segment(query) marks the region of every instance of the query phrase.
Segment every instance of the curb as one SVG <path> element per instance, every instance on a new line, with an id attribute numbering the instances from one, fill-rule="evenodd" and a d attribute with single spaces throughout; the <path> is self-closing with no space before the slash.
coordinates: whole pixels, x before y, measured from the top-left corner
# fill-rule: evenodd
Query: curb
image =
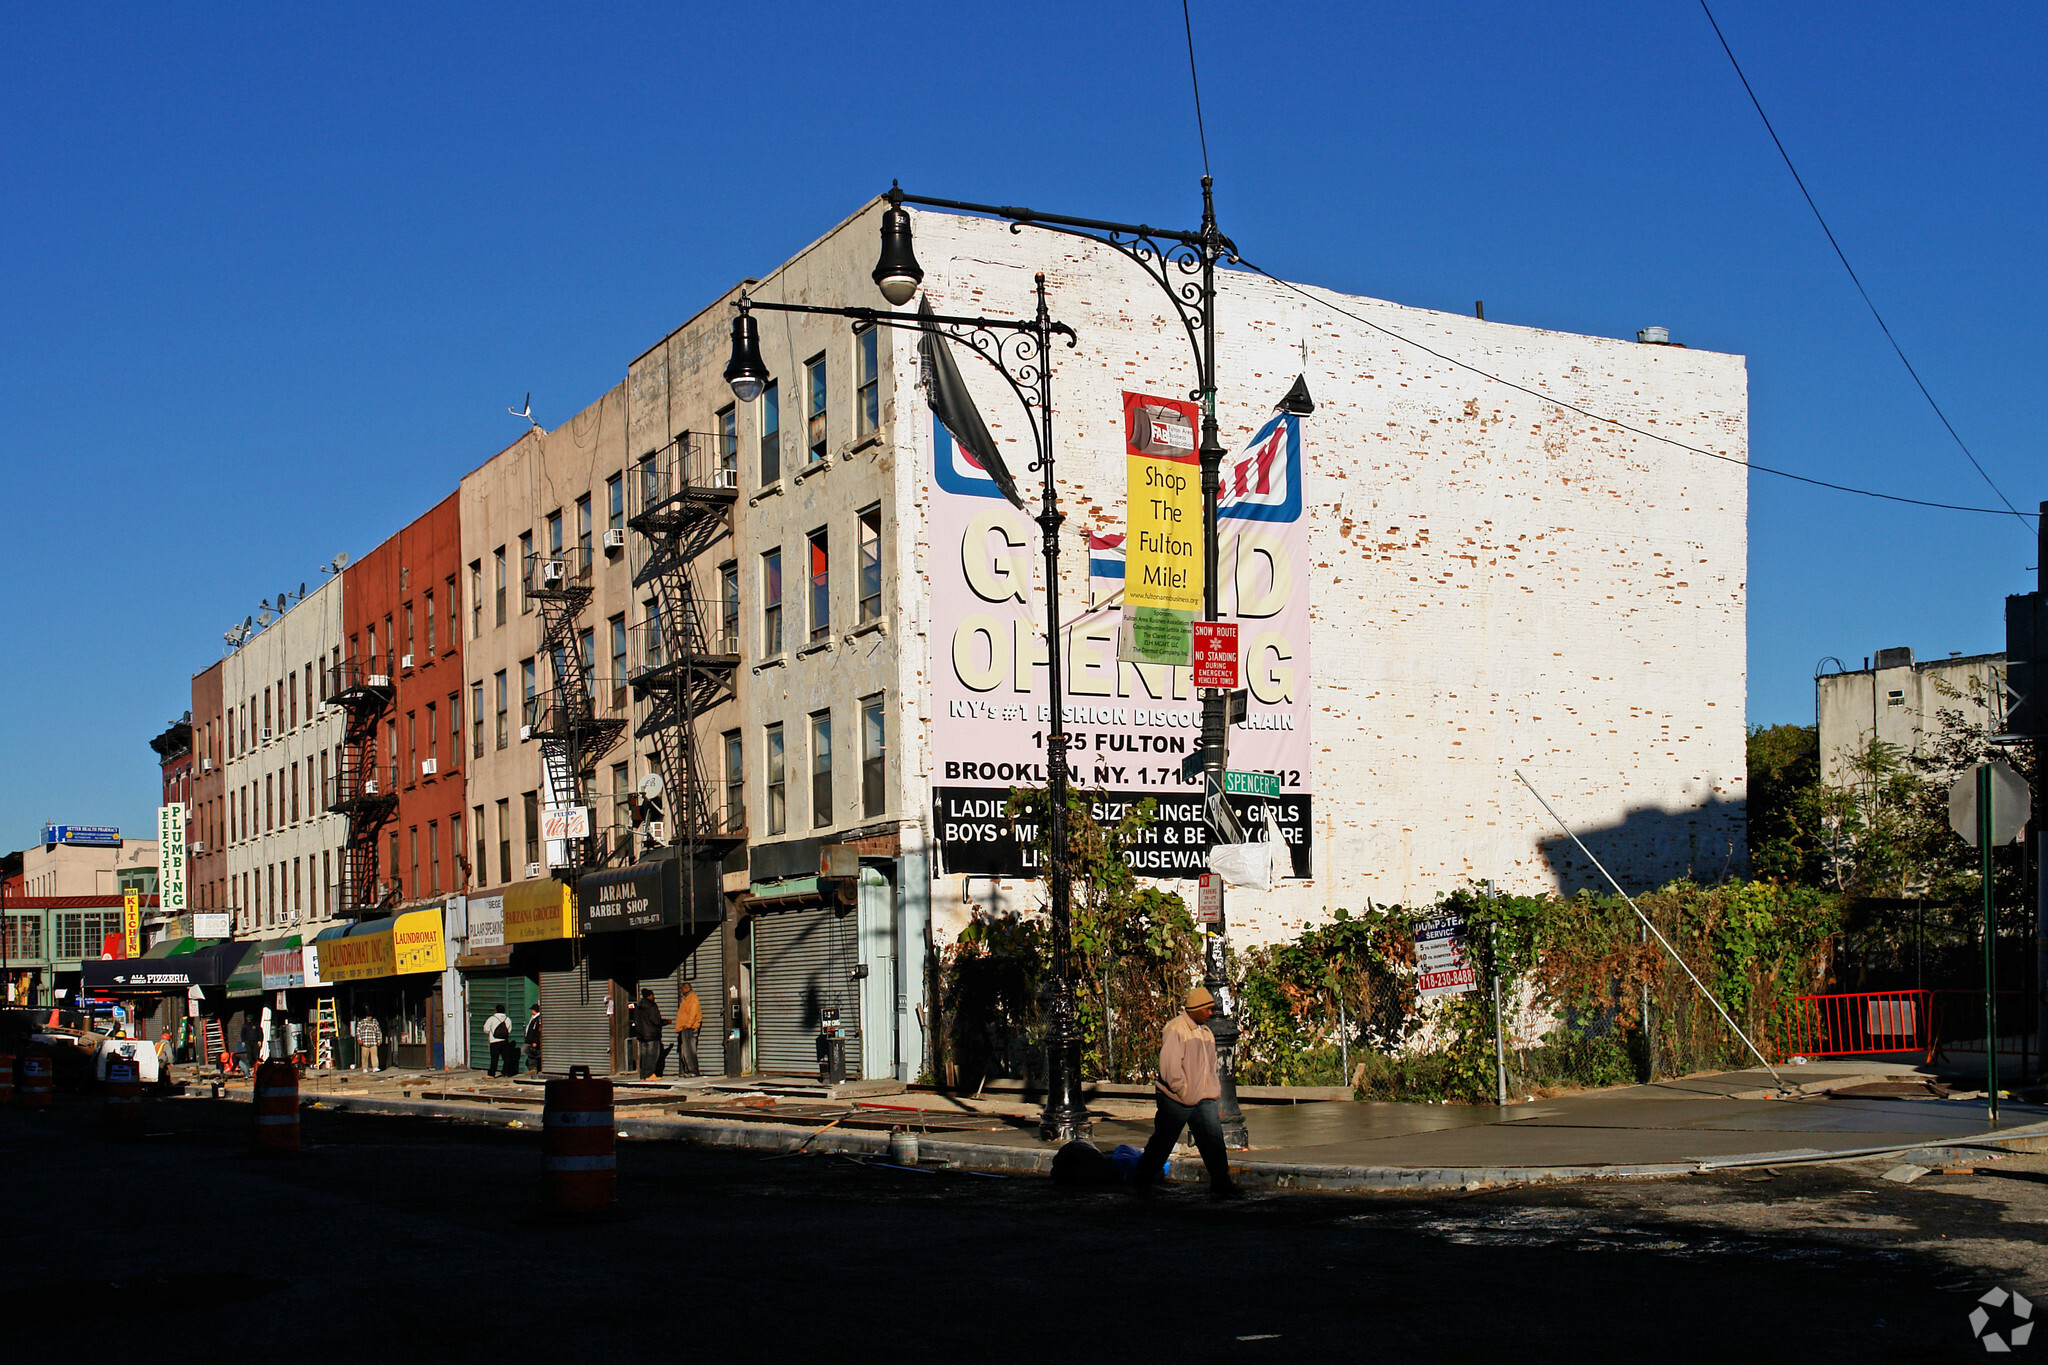
<path id="1" fill-rule="evenodd" d="M 1993 1137 L 1830 1151 L 1803 1149 L 1671 1162 L 1594 1165 L 1435 1167 L 1355 1166 L 1233 1161 L 1233 1171 L 1246 1187 L 1280 1191 L 1371 1192 L 1495 1188 L 1598 1179 L 1655 1179 L 1750 1167 L 1819 1164 L 1894 1155 L 1926 1165 L 1952 1164 L 1984 1151 L 2048 1152 L 2048 1123 L 2023 1126 Z M 650 1137 L 721 1149 L 785 1153 L 801 1150 L 852 1155 L 888 1155 L 888 1133 L 837 1130 L 821 1131 L 744 1122 L 651 1116 L 620 1119 L 617 1125 L 629 1142 Z M 1048 1147 L 1006 1147 L 919 1137 L 919 1155 L 962 1170 L 1001 1175 L 1050 1175 L 1054 1152 Z M 515 1119 L 538 1129 L 535 1110 L 417 1100 L 357 1098 L 319 1101 L 321 1108 L 335 1112 L 388 1113 L 505 1123 Z"/>

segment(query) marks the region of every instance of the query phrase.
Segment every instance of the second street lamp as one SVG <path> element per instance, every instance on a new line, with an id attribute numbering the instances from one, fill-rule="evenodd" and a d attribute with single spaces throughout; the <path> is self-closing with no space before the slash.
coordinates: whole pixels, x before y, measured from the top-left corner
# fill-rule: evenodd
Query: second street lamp
<path id="1" fill-rule="evenodd" d="M 1063 694 L 1059 596 L 1059 533 L 1065 517 L 1058 507 L 1054 470 L 1051 352 L 1055 337 L 1063 337 L 1071 350 L 1077 339 L 1073 328 L 1050 317 L 1043 272 L 1036 276 L 1036 310 L 1028 320 L 938 315 L 925 302 L 915 314 L 770 302 L 740 295 L 732 330 L 732 353 L 723 375 L 739 401 L 752 401 L 771 378 L 760 354 L 753 309 L 849 317 L 857 330 L 875 325 L 919 330 L 922 377 L 933 410 L 1021 512 L 1024 503 L 952 364 L 946 343 L 956 342 L 995 368 L 1024 407 L 1037 451 L 1030 471 L 1042 473 L 1041 507 L 1036 516 L 1045 560 L 1047 665 L 1051 715 L 1047 747 L 1047 870 L 1052 938 L 1047 1098 L 1041 1121 L 1041 1136 L 1064 1143 L 1085 1134 L 1089 1121 L 1081 1090 L 1079 1017 L 1075 1001 L 1071 938 L 1071 876 L 1068 842 L 1068 749 L 1060 702 Z M 872 277 L 891 304 L 907 303 L 924 277 L 912 251 L 908 212 L 893 203 L 883 218 L 881 255 Z"/>

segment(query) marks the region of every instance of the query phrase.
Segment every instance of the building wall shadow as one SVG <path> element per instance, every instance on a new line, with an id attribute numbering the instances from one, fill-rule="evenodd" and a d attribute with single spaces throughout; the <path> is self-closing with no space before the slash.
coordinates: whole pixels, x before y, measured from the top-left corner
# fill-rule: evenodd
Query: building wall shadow
<path id="1" fill-rule="evenodd" d="M 1632 896 L 1683 877 L 1709 885 L 1747 872 L 1746 802 L 1715 799 L 1697 807 L 1676 811 L 1647 808 L 1631 812 L 1617 823 L 1574 830 L 1580 840 Z M 1589 889 L 1603 893 L 1611 890 L 1600 873 L 1563 833 L 1539 841 L 1539 850 L 1563 895 Z"/>

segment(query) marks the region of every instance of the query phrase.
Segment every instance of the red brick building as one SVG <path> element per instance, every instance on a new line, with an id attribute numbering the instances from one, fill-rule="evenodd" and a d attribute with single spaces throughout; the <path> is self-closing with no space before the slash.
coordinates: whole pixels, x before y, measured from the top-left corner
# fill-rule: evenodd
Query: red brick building
<path id="1" fill-rule="evenodd" d="M 464 795 L 462 733 L 464 685 L 461 653 L 460 544 L 457 497 L 454 493 L 344 570 L 343 603 L 344 654 L 361 685 L 387 678 L 376 690 L 382 705 L 362 718 L 363 737 L 348 762 L 375 764 L 362 770 L 396 803 L 358 804 L 356 841 L 375 841 L 374 885 L 348 891 L 357 904 L 395 907 L 464 891 L 469 870 L 463 855 Z"/>
<path id="2" fill-rule="evenodd" d="M 221 665 L 217 662 L 191 678 L 192 775 L 190 780 L 187 834 L 189 903 L 194 910 L 224 909 L 227 905 L 224 705 Z"/>

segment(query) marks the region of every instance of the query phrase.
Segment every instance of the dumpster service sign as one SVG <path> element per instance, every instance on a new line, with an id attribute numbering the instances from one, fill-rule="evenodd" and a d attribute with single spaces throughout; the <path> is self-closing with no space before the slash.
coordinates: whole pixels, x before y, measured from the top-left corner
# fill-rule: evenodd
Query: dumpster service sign
<path id="1" fill-rule="evenodd" d="M 1476 971 L 1470 960 L 1464 919 L 1456 915 L 1441 915 L 1418 922 L 1415 933 L 1418 974 L 1418 997 L 1424 1000 L 1445 996 L 1471 993 L 1477 989 Z"/>
<path id="2" fill-rule="evenodd" d="M 1202 520 L 1193 405 L 1125 393 L 1124 489 L 1090 490 L 1113 519 L 1085 543 L 1109 543 L 1122 526 L 1124 558 L 1091 554 L 1088 575 L 1062 585 L 1061 706 L 1073 783 L 1089 796 L 1095 819 L 1114 824 L 1135 801 L 1156 801 L 1155 823 L 1130 856 L 1135 872 L 1157 878 L 1194 878 L 1206 870 L 1208 846 L 1200 774 L 1184 775 L 1184 763 L 1200 751 L 1201 701 L 1192 676 L 1193 623 L 1202 614 Z M 1038 529 L 933 419 L 930 575 L 934 831 L 946 872 L 999 876 L 1040 876 L 1032 821 L 1011 821 L 1004 808 L 1012 788 L 1044 788 L 1053 699 L 1048 692 L 1042 549 Z M 1224 462 L 1218 560 L 1220 617 L 1236 627 L 1236 672 L 1249 693 L 1247 716 L 1229 731 L 1228 767 L 1272 778 L 1228 797 L 1244 829 L 1263 832 L 1268 808 L 1287 844 L 1296 878 L 1311 875 L 1313 774 L 1310 741 L 1309 564 L 1303 519 L 1300 418 L 1277 414 Z M 1186 463 L 1175 422 L 1186 421 Z M 1139 442 L 1131 422 L 1145 415 Z"/>

